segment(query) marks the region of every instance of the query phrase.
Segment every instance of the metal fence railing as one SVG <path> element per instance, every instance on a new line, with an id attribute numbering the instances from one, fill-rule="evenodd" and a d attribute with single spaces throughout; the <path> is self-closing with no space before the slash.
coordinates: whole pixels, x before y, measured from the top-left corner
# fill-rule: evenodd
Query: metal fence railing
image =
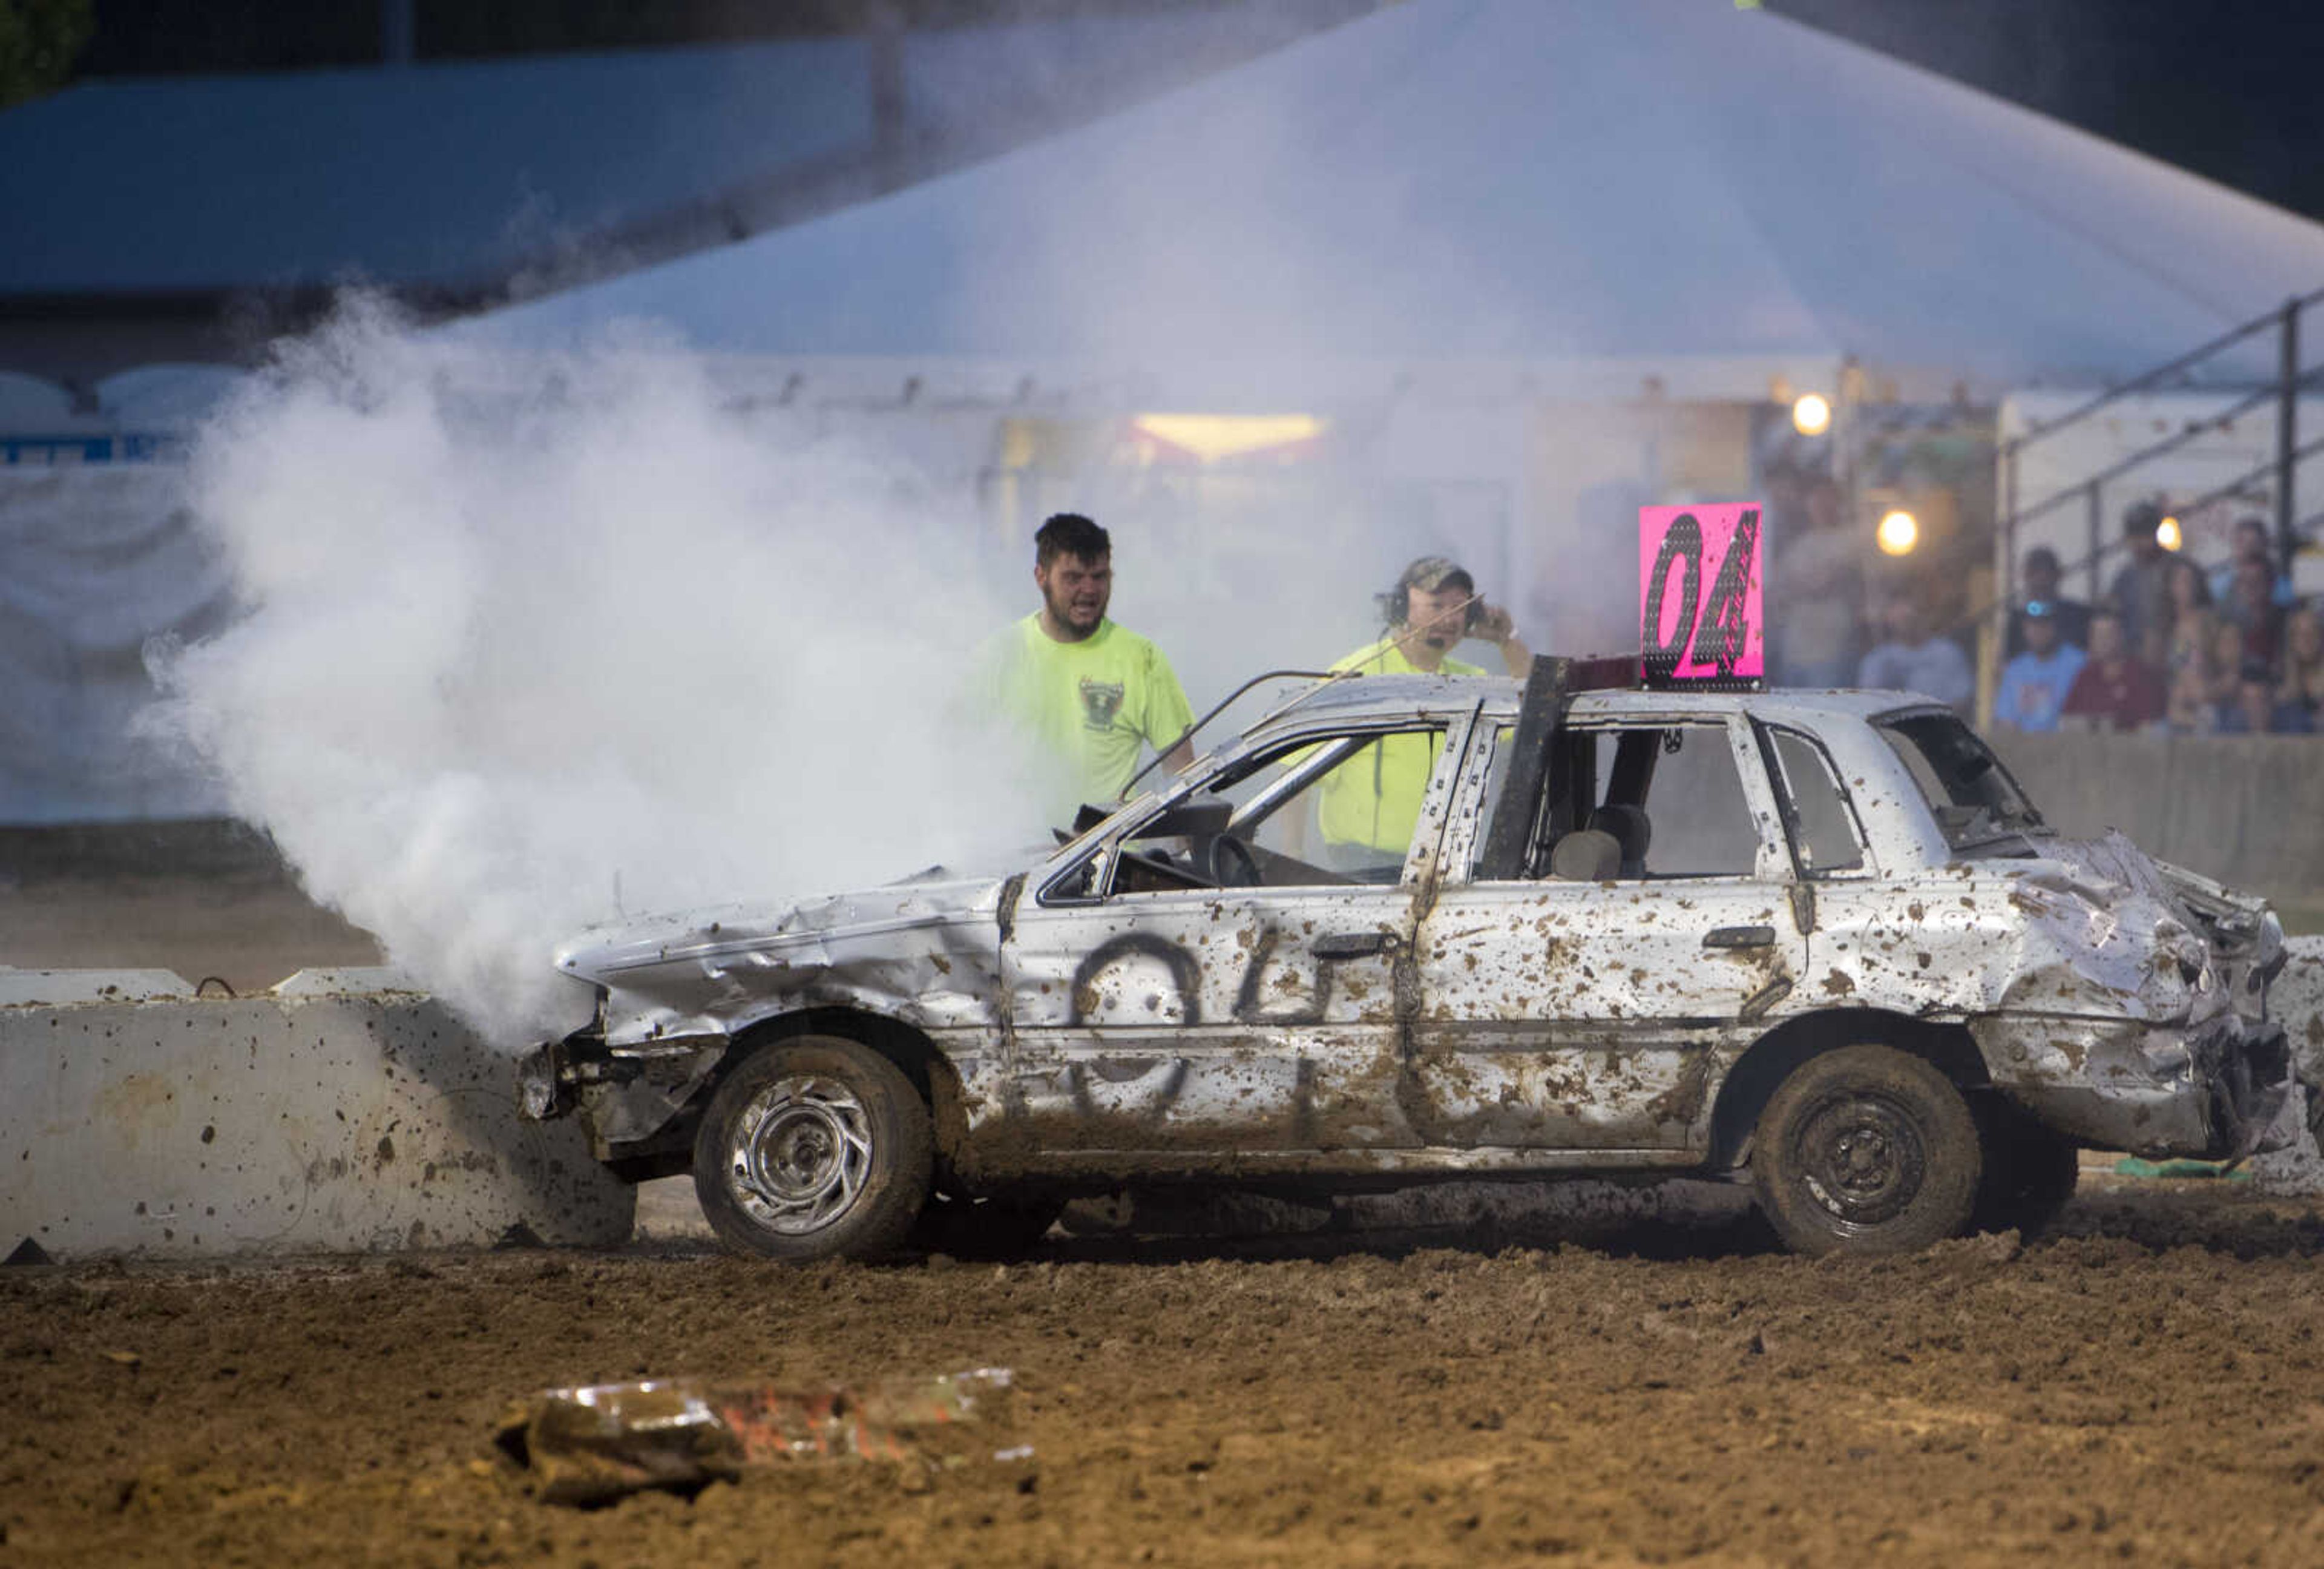
<path id="1" fill-rule="evenodd" d="M 2070 573 L 2092 568 L 2123 542 L 2107 538 L 2101 511 L 2105 488 L 2272 401 L 2276 406 L 2275 457 L 2180 507 L 2189 514 L 2273 475 L 2273 534 L 2281 571 L 2288 575 L 2298 546 L 2297 471 L 2300 461 L 2324 448 L 2324 440 L 2298 440 L 2298 400 L 2302 390 L 2324 376 L 2324 365 L 2303 371 L 2301 366 L 2301 312 L 2324 300 L 2321 289 L 2294 298 L 2189 352 L 2092 397 L 2058 418 L 2001 443 L 2001 591 L 1990 611 L 1998 627 L 2017 601 L 2016 576 L 2021 565 L 2020 534 L 2026 523 L 2078 503 L 2086 511 L 2089 551 L 2065 569 Z M 2019 499 L 2020 462 L 2027 449 L 2072 429 L 2124 399 L 2173 384 L 2193 369 L 2270 329 L 2278 335 L 2277 374 L 2219 412 L 2180 429 L 2029 504 Z"/>

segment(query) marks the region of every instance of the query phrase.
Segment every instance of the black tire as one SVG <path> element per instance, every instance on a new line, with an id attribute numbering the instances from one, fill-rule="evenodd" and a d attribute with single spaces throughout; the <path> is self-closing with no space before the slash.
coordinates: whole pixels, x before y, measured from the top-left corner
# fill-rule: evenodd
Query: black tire
<path id="1" fill-rule="evenodd" d="M 1979 1232 L 2017 1231 L 2028 1240 L 2051 1227 L 2076 1191 L 2079 1174 L 2078 1147 L 2005 1103 L 1994 1100 L 1978 1110 L 1984 1152 L 1983 1171 L 1970 1227 Z"/>
<path id="2" fill-rule="evenodd" d="M 710 1100 L 695 1142 L 693 1164 L 696 1193 L 706 1215 L 723 1241 L 738 1250 L 788 1261 L 881 1259 L 899 1251 L 928 1195 L 934 1164 L 932 1122 L 927 1107 L 898 1066 L 868 1047 L 837 1037 L 798 1037 L 763 1047 L 733 1069 Z"/>
<path id="3" fill-rule="evenodd" d="M 1960 1093 L 1939 1070 L 1922 1059 L 1886 1047 L 1851 1046 L 1810 1059 L 1781 1082 L 1757 1121 L 1751 1167 L 1757 1204 L 1788 1249 L 1808 1254 L 1882 1255 L 1915 1251 L 1965 1230 L 1978 1195 L 1983 1161 L 1976 1121 Z"/>
<path id="4" fill-rule="evenodd" d="M 1065 1207 L 1063 1199 L 1036 1192 L 975 1199 L 941 1193 L 933 1194 L 911 1229 L 909 1242 L 915 1249 L 964 1259 L 1004 1260 L 1023 1256 L 1040 1241 Z"/>

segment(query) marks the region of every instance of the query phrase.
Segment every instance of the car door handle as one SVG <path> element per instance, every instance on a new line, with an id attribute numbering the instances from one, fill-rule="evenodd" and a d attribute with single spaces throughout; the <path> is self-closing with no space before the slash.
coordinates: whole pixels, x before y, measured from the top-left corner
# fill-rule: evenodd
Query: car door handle
<path id="1" fill-rule="evenodd" d="M 1702 946 L 1706 948 L 1749 948 L 1773 946 L 1776 940 L 1775 928 L 1768 926 L 1738 926 L 1714 928 L 1703 937 Z"/>
<path id="2" fill-rule="evenodd" d="M 1311 951 L 1319 959 L 1342 959 L 1372 955 L 1393 951 L 1400 943 L 1396 933 L 1386 931 L 1333 934 L 1316 938 L 1311 946 Z"/>

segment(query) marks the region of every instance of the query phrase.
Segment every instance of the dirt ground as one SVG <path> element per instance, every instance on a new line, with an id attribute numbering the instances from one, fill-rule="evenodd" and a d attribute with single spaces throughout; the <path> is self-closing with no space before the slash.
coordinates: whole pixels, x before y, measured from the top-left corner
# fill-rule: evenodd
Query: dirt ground
<path id="1" fill-rule="evenodd" d="M 536 1251 L 198 1269 L 39 1267 L 0 1270 L 0 1564 L 779 1564 L 1452 1563 L 1547 1556 L 1578 1564 L 1962 1564 L 2016 1555 L 2064 1563 L 2312 1564 L 2324 1540 L 2324 1310 L 2317 1214 L 2227 1183 L 2096 1181 L 2052 1240 L 1975 1239 L 1895 1262 L 1819 1263 L 1765 1251 L 1748 1224 L 1649 1214 L 1533 1235 L 1507 1228 L 1216 1242 L 1053 1238 L 1018 1262 L 773 1268 L 680 1242 L 608 1255 Z M 589 1512 L 540 1502 L 489 1440 L 503 1401 L 548 1386 L 681 1372 L 803 1386 L 997 1365 L 1014 1369 L 1020 1387 L 1007 1438 L 1034 1457 L 943 1471 L 870 1462 L 797 1463 L 683 1498 L 650 1493 Z"/>
<path id="2" fill-rule="evenodd" d="M 1774 1253 L 1737 1205 L 1625 1192 L 1551 1218 L 1508 1213 L 1461 1229 L 1391 1229 L 1236 1241 L 1053 1237 L 1020 1260 L 779 1269 L 724 1255 L 696 1239 L 683 1193 L 656 1186 L 647 1240 L 617 1253 L 520 1251 L 207 1268 L 0 1267 L 0 1568 L 15 1564 L 1423 1564 L 1550 1558 L 1582 1564 L 2050 1562 L 2306 1565 L 2324 1559 L 2324 1223 L 2311 1207 L 2220 1181 L 2126 1181 L 2094 1166 L 2055 1238 L 1964 1241 L 1896 1262 L 1818 1263 Z M 654 1493 L 588 1512 L 542 1502 L 490 1439 L 505 1402 L 548 1387 L 677 1373 L 810 1387 L 999 1365 L 1018 1376 L 1014 1419 L 995 1444 L 1030 1444 L 1031 1459 L 942 1470 L 863 1462 L 792 1464 L 683 1498 Z M 313 908 L 251 844 L 141 844 L 108 864 L 86 845 L 23 842 L 0 858 L 0 964 L 151 964 L 262 988 L 302 965 L 374 961 L 371 939 Z"/>

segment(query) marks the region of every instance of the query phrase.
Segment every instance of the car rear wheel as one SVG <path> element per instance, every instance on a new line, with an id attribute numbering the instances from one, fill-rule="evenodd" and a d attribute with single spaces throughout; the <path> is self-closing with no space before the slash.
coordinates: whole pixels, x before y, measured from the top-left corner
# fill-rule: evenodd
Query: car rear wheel
<path id="1" fill-rule="evenodd" d="M 695 1185 L 703 1210 L 720 1239 L 739 1250 L 791 1261 L 881 1258 L 899 1250 L 928 1195 L 933 1168 L 933 1131 L 927 1109 L 901 1071 L 890 1059 L 857 1042 L 832 1037 L 801 1037 L 765 1047 L 737 1066 L 712 1096 L 693 1148 Z"/>
<path id="2" fill-rule="evenodd" d="M 1888 1047 L 1848 1047 L 1811 1059 L 1782 1081 L 1757 1121 L 1751 1166 L 1757 1202 L 1787 1247 L 1803 1253 L 1876 1255 L 1914 1251 L 1965 1230 L 1978 1196 L 1982 1166 L 1978 1125 L 1960 1092 L 1935 1066 Z"/>

